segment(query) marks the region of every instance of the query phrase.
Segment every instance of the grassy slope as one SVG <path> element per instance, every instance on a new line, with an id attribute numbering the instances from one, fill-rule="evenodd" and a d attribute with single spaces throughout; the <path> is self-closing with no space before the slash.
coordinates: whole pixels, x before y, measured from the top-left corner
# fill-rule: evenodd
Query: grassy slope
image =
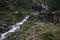
<path id="1" fill-rule="evenodd" d="M 37 16 L 32 15 L 28 20 L 29 21 L 27 21 L 22 25 L 20 30 L 15 32 L 16 33 L 12 33 L 7 39 L 8 40 L 14 40 L 20 35 L 24 35 L 20 37 L 22 38 L 19 39 L 26 40 L 30 40 L 28 39 L 37 40 L 56 40 L 58 36 L 59 37 L 60 37 L 59 33 L 59 29 L 60 27 L 57 26 L 51 23 L 49 24 L 46 23 L 42 25 L 33 24 L 37 21 Z M 21 30 L 23 31 L 20 31 Z"/>

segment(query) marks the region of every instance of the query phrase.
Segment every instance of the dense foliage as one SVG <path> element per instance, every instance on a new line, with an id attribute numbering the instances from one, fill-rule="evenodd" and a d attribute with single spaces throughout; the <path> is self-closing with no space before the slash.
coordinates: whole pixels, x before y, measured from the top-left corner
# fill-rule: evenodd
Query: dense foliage
<path id="1" fill-rule="evenodd" d="M 0 10 L 3 11 L 11 11 L 9 12 L 14 11 L 22 11 L 31 10 L 34 5 L 36 6 L 39 2 L 36 0 L 1 0 L 0 3 Z"/>
<path id="2" fill-rule="evenodd" d="M 55 11 L 60 10 L 60 0 L 46 0 L 48 6 L 50 11 Z"/>
<path id="3" fill-rule="evenodd" d="M 40 6 L 41 2 L 40 1 L 46 2 L 43 4 L 47 4 L 50 11 L 55 11 L 60 9 L 60 0 L 0 0 L 0 11 L 6 11 L 4 12 L 9 11 L 9 12 L 16 11 L 29 11 L 35 8 L 39 9 L 40 8 L 41 4 Z M 38 5 L 39 7 L 39 8 L 37 7 Z"/>

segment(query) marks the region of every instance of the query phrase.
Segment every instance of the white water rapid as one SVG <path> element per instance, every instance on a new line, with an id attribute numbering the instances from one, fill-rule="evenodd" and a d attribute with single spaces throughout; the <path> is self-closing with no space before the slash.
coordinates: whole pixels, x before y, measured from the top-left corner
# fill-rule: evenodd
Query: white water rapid
<path id="1" fill-rule="evenodd" d="M 25 19 L 22 20 L 22 22 L 19 22 L 12 26 L 12 28 L 6 32 L 1 34 L 0 40 L 2 40 L 6 38 L 7 34 L 14 32 L 15 32 L 15 31 L 20 29 L 20 25 L 22 25 L 29 17 L 30 16 L 26 16 Z"/>

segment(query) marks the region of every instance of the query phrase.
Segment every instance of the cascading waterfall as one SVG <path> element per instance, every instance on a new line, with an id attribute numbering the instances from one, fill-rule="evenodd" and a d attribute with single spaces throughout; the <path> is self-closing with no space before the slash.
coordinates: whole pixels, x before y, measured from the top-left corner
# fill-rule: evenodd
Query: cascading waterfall
<path id="1" fill-rule="evenodd" d="M 45 5 L 44 2 L 41 0 L 40 1 L 42 6 L 45 10 L 49 10 L 48 6 L 45 2 Z M 55 14 L 57 12 L 51 12 Z"/>
<path id="2" fill-rule="evenodd" d="M 41 5 L 45 10 L 49 10 L 47 5 L 45 4 L 43 0 L 40 0 Z"/>
<path id="3" fill-rule="evenodd" d="M 30 16 L 26 16 L 25 19 L 22 20 L 22 22 L 19 22 L 12 26 L 12 28 L 6 32 L 1 34 L 0 40 L 2 40 L 6 38 L 7 34 L 14 32 L 15 32 L 15 31 L 20 29 L 20 25 L 22 25 L 29 17 Z"/>
<path id="4" fill-rule="evenodd" d="M 49 10 L 47 5 L 43 5 L 45 4 L 41 1 L 41 2 L 42 7 L 46 10 Z M 54 14 L 57 12 L 52 12 Z"/>
<path id="5" fill-rule="evenodd" d="M 44 9 L 47 10 L 48 10 L 48 6 L 43 4 L 43 1 L 41 4 Z"/>

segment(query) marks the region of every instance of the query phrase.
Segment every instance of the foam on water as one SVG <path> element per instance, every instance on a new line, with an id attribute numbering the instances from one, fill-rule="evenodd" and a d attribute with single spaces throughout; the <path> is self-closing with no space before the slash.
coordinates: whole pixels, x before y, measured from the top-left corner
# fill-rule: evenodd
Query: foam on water
<path id="1" fill-rule="evenodd" d="M 15 31 L 20 29 L 20 25 L 22 25 L 29 17 L 30 16 L 26 16 L 25 19 L 22 20 L 22 22 L 19 22 L 12 26 L 12 28 L 6 32 L 1 34 L 0 40 L 2 40 L 6 38 L 7 34 L 14 32 L 15 32 Z"/>

